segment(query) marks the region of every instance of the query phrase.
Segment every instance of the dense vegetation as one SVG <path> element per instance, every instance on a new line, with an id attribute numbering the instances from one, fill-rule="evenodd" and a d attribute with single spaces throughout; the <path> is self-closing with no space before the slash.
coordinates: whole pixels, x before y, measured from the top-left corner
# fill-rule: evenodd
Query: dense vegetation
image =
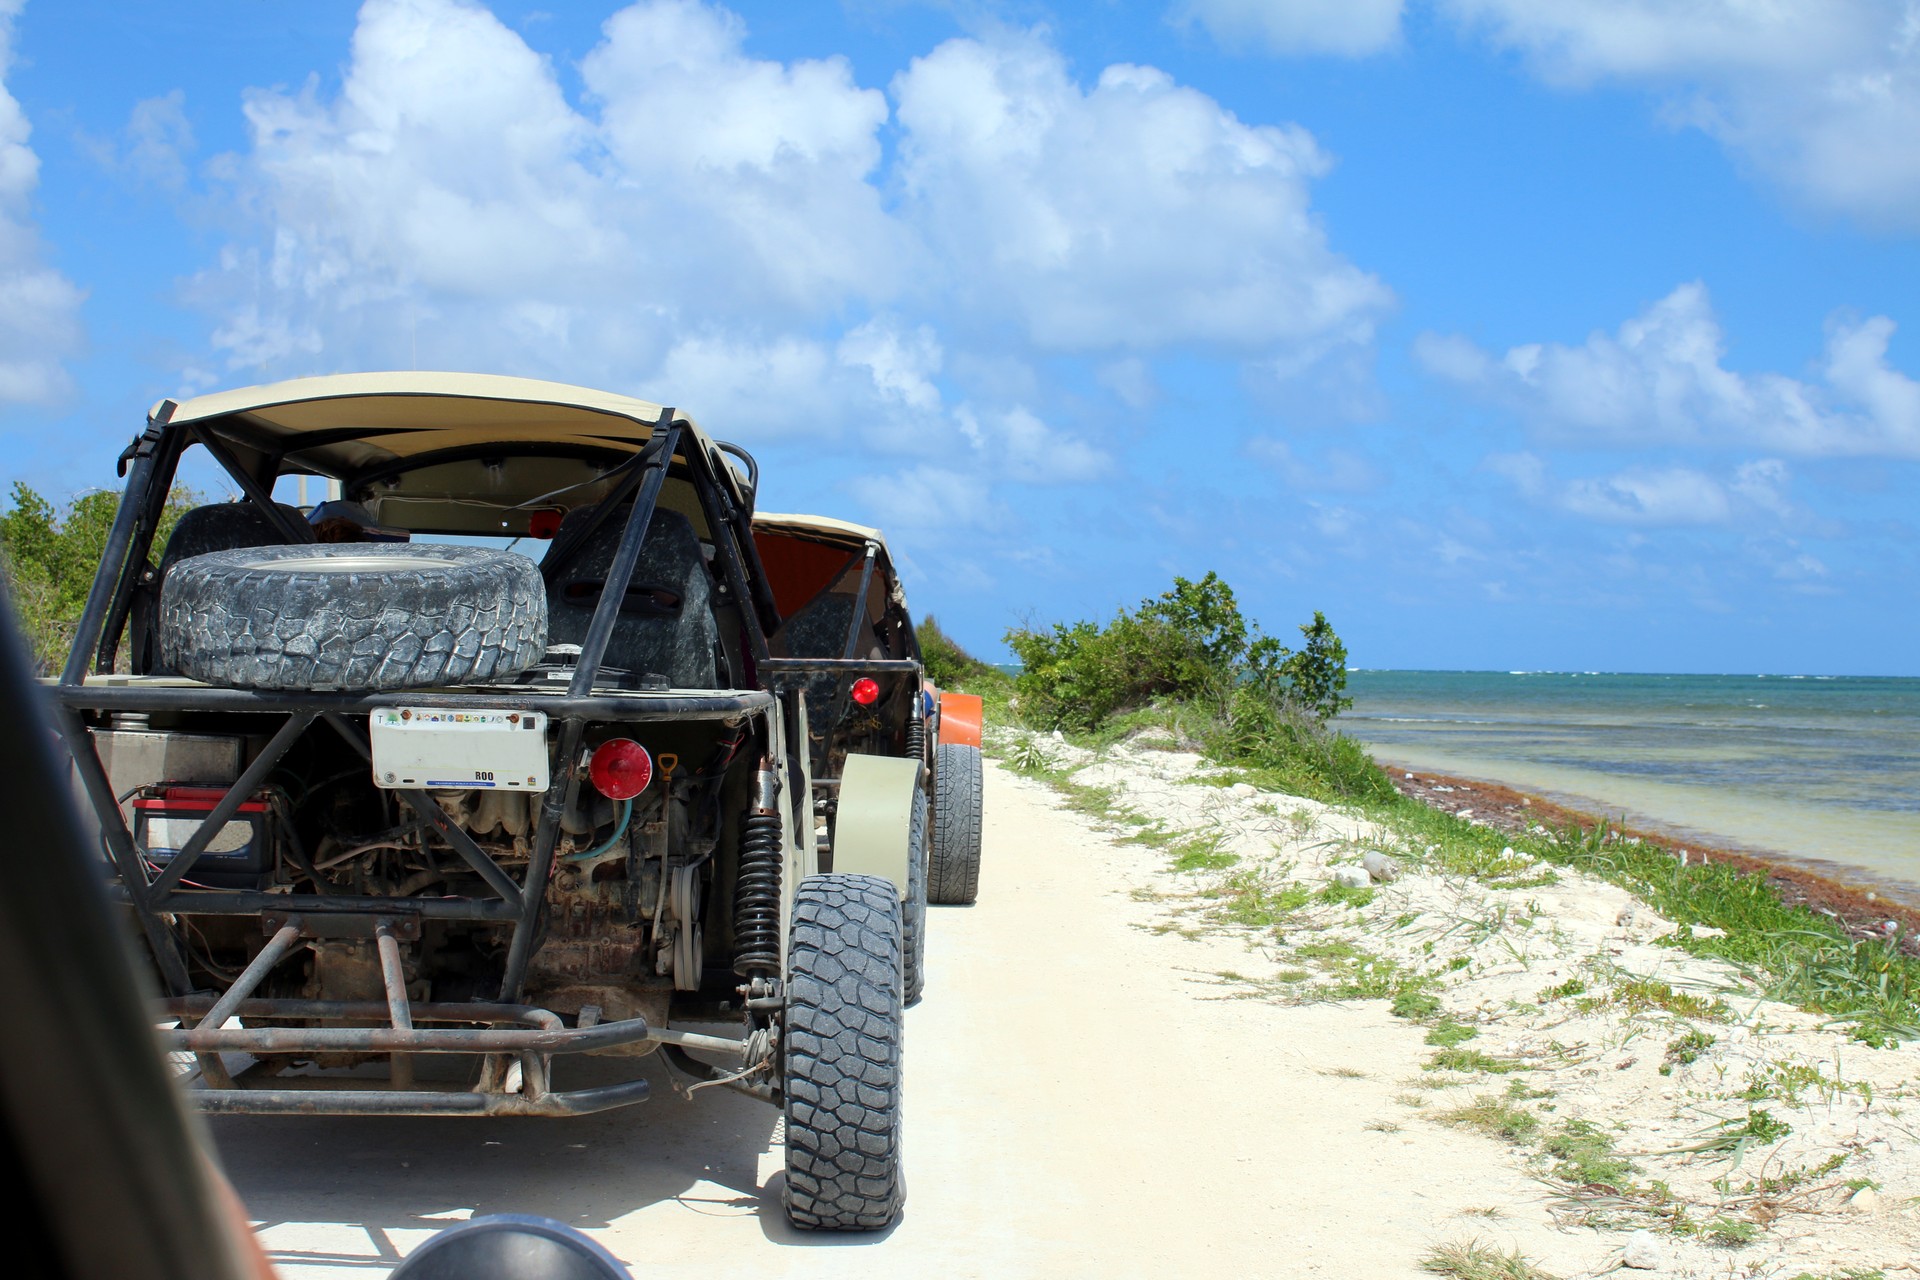
<path id="1" fill-rule="evenodd" d="M 23 482 L 13 485 L 13 507 L 0 516 L 0 568 L 15 613 L 33 651 L 38 675 L 54 672 L 64 663 L 95 572 L 104 555 L 108 533 L 118 510 L 119 493 L 102 489 L 71 498 L 64 511 L 57 511 L 53 504 Z M 170 497 L 154 546 L 163 546 L 175 520 L 196 501 L 186 490 L 176 490 Z"/>
<path id="2" fill-rule="evenodd" d="M 1392 785 L 1356 742 L 1330 729 L 1327 722 L 1352 703 L 1345 695 L 1346 650 L 1321 612 L 1299 627 L 1304 642 L 1297 651 L 1266 633 L 1242 611 L 1231 587 L 1214 572 L 1197 581 L 1176 577 L 1172 589 L 1102 623 L 1088 621 L 1009 630 L 1006 640 L 1023 665 L 1012 686 L 1018 717 L 1032 727 L 1106 736 L 1150 723 L 1167 723 L 1219 761 L 1249 769 L 1277 788 L 1347 799 L 1392 797 Z"/>

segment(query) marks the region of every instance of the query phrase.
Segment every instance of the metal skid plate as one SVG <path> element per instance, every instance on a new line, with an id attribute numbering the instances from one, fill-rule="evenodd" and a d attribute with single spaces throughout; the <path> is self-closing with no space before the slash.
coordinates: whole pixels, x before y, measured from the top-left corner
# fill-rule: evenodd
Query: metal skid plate
<path id="1" fill-rule="evenodd" d="M 378 787 L 394 789 L 491 789 L 542 792 L 550 785 L 546 713 L 505 709 L 454 709 L 442 707 L 379 708 L 369 715 L 373 779 Z"/>

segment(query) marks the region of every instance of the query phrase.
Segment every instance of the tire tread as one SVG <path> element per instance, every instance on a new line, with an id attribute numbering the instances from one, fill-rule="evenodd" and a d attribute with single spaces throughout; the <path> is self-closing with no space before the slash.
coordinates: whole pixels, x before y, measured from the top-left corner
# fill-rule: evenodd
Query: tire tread
<path id="1" fill-rule="evenodd" d="M 929 901 L 945 905 L 971 905 L 977 901 L 981 856 L 983 788 L 983 768 L 980 748 L 956 743 L 941 743 L 936 747 L 935 792 L 928 886 Z"/>
<path id="2" fill-rule="evenodd" d="M 375 691 L 486 682 L 515 675 L 543 660 L 547 642 L 547 601 L 539 570 L 528 558 L 481 548 L 402 544 L 331 544 L 219 551 L 182 560 L 170 566 L 163 586 L 159 622 L 159 659 L 166 668 L 209 684 L 253 689 Z M 395 556 L 443 561 L 439 568 L 402 567 L 353 573 L 300 570 L 297 562 L 316 555 Z"/>
<path id="3" fill-rule="evenodd" d="M 832 874 L 809 877 L 797 887 L 789 947 L 787 1007 L 783 1048 L 786 1125 L 786 1209 L 795 1226 L 813 1230 L 869 1231 L 892 1226 L 904 1202 L 900 1136 L 901 1123 L 903 1024 L 900 898 L 891 881 L 868 875 Z"/>

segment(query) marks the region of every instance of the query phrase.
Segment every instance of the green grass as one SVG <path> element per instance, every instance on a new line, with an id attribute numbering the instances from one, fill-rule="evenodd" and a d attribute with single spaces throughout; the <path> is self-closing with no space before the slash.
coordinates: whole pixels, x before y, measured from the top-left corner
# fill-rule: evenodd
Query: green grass
<path id="1" fill-rule="evenodd" d="M 1443 1018 L 1429 1030 L 1425 1038 L 1425 1043 L 1444 1048 L 1451 1048 L 1477 1036 L 1478 1032 L 1476 1028 L 1462 1024 L 1450 1018 Z"/>
<path id="2" fill-rule="evenodd" d="M 1417 1021 L 1421 1021 L 1434 1016 L 1440 1012 L 1441 1004 L 1437 997 L 1425 988 L 1425 984 L 1408 983 L 1395 993 L 1390 1010 L 1396 1016 Z"/>
<path id="3" fill-rule="evenodd" d="M 1484 1133 L 1517 1144 L 1528 1142 L 1538 1133 L 1540 1119 L 1534 1112 L 1514 1105 L 1511 1101 L 1491 1095 L 1481 1095 L 1467 1105 L 1437 1114 L 1435 1118 L 1443 1123 Z"/>
<path id="4" fill-rule="evenodd" d="M 1279 869 L 1247 867 L 1233 872 L 1214 892 L 1218 902 L 1211 913 L 1216 920 L 1252 928 L 1272 928 L 1283 924 L 1312 901 L 1313 890 L 1306 885 L 1284 879 L 1276 873 Z"/>
<path id="5" fill-rule="evenodd" d="M 1701 1227 L 1701 1234 L 1714 1243 L 1732 1247 L 1744 1246 L 1753 1242 L 1761 1232 L 1759 1226 L 1750 1220 L 1732 1218 L 1722 1215 L 1710 1220 Z"/>
<path id="6" fill-rule="evenodd" d="M 1710 1001 L 1694 994 L 1675 991 L 1669 984 L 1647 979 L 1634 979 L 1616 985 L 1608 996 L 1577 1001 L 1575 1006 L 1590 1009 L 1612 1002 L 1625 1006 L 1629 1011 L 1640 1012 L 1657 1008 L 1681 1017 L 1696 1018 L 1723 1018 L 1731 1016 L 1731 1010 L 1718 997 Z"/>
<path id="7" fill-rule="evenodd" d="M 1172 857 L 1171 869 L 1184 872 L 1223 870 L 1240 862 L 1239 856 L 1220 848 L 1226 838 L 1219 832 L 1178 841 L 1167 847 Z"/>
<path id="8" fill-rule="evenodd" d="M 1827 1075 L 1818 1067 L 1810 1064 L 1781 1062 L 1750 1069 L 1745 1086 L 1737 1096 L 1751 1102 L 1774 1100 L 1797 1105 L 1801 1094 L 1809 1090 L 1817 1090 L 1824 1101 L 1830 1101 L 1850 1087 Z"/>
<path id="9" fill-rule="evenodd" d="M 1690 1065 L 1697 1060 L 1716 1042 L 1716 1038 L 1697 1029 L 1691 1029 L 1668 1043 L 1659 1072 L 1663 1075 L 1671 1075 L 1675 1067 Z"/>
<path id="10" fill-rule="evenodd" d="M 1440 1048 L 1423 1066 L 1423 1070 L 1468 1073 L 1504 1074 L 1523 1069 L 1520 1064 L 1508 1059 L 1499 1058 L 1474 1049 L 1455 1047 Z"/>
<path id="11" fill-rule="evenodd" d="M 1557 1280 L 1554 1276 L 1532 1264 L 1516 1251 L 1509 1252 L 1476 1241 L 1441 1244 L 1424 1256 L 1420 1264 L 1422 1271 L 1458 1280 Z"/>
<path id="12" fill-rule="evenodd" d="M 1355 887 L 1329 881 L 1314 896 L 1316 901 L 1361 909 L 1370 904 L 1374 897 L 1374 890 L 1369 887 Z"/>
<path id="13" fill-rule="evenodd" d="M 1552 1171 L 1555 1176 L 1577 1187 L 1600 1186 L 1623 1192 L 1631 1188 L 1630 1176 L 1635 1170 L 1632 1163 L 1615 1152 L 1613 1137 L 1591 1122 L 1575 1119 L 1566 1122 L 1543 1140 L 1542 1149 L 1552 1161 Z"/>

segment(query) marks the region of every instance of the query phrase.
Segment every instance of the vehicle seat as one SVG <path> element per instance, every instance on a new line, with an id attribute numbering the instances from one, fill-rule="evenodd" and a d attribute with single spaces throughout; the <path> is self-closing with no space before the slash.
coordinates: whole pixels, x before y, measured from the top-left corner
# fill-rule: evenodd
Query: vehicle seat
<path id="1" fill-rule="evenodd" d="M 718 629 L 712 608 L 711 581 L 702 546 L 688 519 L 676 511 L 655 509 L 622 607 L 601 666 L 631 673 L 665 676 L 674 688 L 705 689 L 718 687 Z M 631 511 L 625 507 L 609 515 L 591 537 L 560 564 L 541 566 L 548 582 L 549 644 L 583 644 Z M 593 508 L 581 508 L 569 513 L 555 533 L 555 546 L 563 546 Z"/>
<path id="2" fill-rule="evenodd" d="M 818 595 L 805 606 L 784 620 L 779 630 L 786 652 L 793 657 L 839 659 L 844 655 L 849 628 L 853 620 L 855 598 L 849 584 L 849 589 L 842 591 L 829 590 Z M 866 656 L 863 652 L 856 650 L 856 656 Z"/>
<path id="3" fill-rule="evenodd" d="M 251 502 L 226 502 L 193 507 L 181 516 L 170 535 L 159 563 L 159 578 L 163 581 L 169 568 L 180 560 L 214 552 L 262 546 L 285 545 L 286 538 L 270 519 Z M 296 523 L 305 524 L 305 516 L 297 508 L 284 504 L 275 504 Z"/>
<path id="4" fill-rule="evenodd" d="M 209 553 L 255 547 L 285 545 L 286 539 L 278 527 L 251 501 L 206 504 L 187 510 L 177 521 L 162 552 L 153 580 L 137 590 L 131 603 L 130 632 L 135 650 L 134 671 L 155 674 L 176 674 L 155 661 L 157 646 L 154 635 L 161 589 L 172 566 L 182 560 Z M 296 522 L 305 524 L 305 516 L 298 508 L 285 504 L 275 504 Z"/>

